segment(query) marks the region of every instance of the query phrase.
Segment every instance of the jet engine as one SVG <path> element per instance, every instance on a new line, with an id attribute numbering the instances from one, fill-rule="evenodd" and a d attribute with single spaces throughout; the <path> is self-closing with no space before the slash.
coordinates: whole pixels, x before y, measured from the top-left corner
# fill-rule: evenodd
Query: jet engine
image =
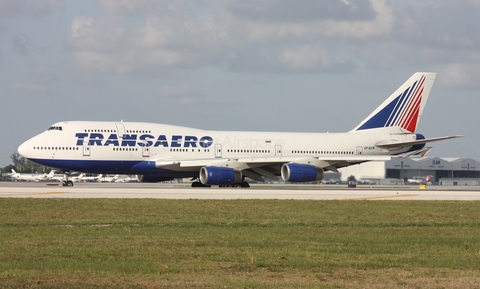
<path id="1" fill-rule="evenodd" d="M 231 168 L 219 167 L 210 166 L 206 166 L 201 168 L 199 177 L 202 184 L 207 185 L 220 185 L 240 183 L 242 180 L 242 173 Z"/>
<path id="2" fill-rule="evenodd" d="M 283 180 L 287 182 L 309 182 L 317 180 L 322 180 L 324 175 L 323 169 L 310 165 L 290 163 L 282 165 L 281 171 L 281 175 Z"/>

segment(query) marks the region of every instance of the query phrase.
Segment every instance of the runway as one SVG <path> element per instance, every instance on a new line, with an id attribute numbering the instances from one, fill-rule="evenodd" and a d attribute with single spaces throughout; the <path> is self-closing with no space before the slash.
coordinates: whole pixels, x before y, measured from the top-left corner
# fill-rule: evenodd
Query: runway
<path id="1" fill-rule="evenodd" d="M 7 182 L 0 182 L 0 198 L 141 198 L 164 199 L 215 199 L 219 200 L 234 199 L 279 199 L 312 200 L 458 200 L 465 201 L 480 200 L 480 187 L 453 187 L 431 186 L 426 189 L 419 189 L 415 187 L 394 187 L 372 186 L 353 188 L 347 188 L 343 186 L 309 185 L 253 185 L 249 188 L 190 188 L 188 184 L 171 184 L 131 183 L 75 183 L 73 187 L 62 187 L 59 183 Z"/>

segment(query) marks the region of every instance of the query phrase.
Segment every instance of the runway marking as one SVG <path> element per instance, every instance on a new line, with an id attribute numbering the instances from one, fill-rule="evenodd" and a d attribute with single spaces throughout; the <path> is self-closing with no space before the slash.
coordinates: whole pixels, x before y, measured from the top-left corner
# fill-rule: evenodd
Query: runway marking
<path id="1" fill-rule="evenodd" d="M 393 198 L 402 197 L 408 197 L 419 196 L 419 194 L 398 194 L 397 192 L 397 195 L 379 196 L 363 197 L 355 198 L 351 198 L 341 199 L 344 200 L 360 200 L 377 199 Z"/>
<path id="2" fill-rule="evenodd" d="M 62 194 L 66 194 L 66 192 L 45 192 L 41 193 L 26 193 L 8 194 L 0 194 L 0 197 L 13 197 L 17 196 L 40 195 L 47 195 Z"/>

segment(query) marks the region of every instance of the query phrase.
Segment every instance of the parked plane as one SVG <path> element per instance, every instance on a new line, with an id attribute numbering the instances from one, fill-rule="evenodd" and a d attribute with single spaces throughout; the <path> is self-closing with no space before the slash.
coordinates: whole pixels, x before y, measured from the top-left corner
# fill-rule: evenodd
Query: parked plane
<path id="1" fill-rule="evenodd" d="M 431 180 L 433 176 L 431 175 L 427 175 L 426 177 L 422 177 L 407 179 L 408 184 L 409 183 L 416 184 L 426 184 L 431 181 Z"/>
<path id="2" fill-rule="evenodd" d="M 105 176 L 97 179 L 96 181 L 99 182 L 115 182 L 119 177 L 119 175 L 114 175 L 116 176 Z"/>
<path id="3" fill-rule="evenodd" d="M 51 174 L 44 180 L 53 181 L 62 181 L 65 179 L 65 175 L 63 174 L 55 174 L 55 172 L 57 171 L 53 170 L 49 173 Z M 72 181 L 74 181 L 73 178 L 68 178 Z"/>
<path id="4" fill-rule="evenodd" d="M 73 176 L 69 178 L 71 181 L 76 182 L 81 182 L 83 177 L 86 175 L 83 173 L 82 173 L 77 176 Z"/>
<path id="5" fill-rule="evenodd" d="M 39 182 L 45 180 L 50 176 L 53 176 L 53 174 L 51 171 L 49 175 L 45 174 L 47 173 L 42 174 L 18 173 L 13 169 L 12 168 L 11 173 L 7 174 L 11 176 L 10 177 L 16 181 L 34 181 Z"/>
<path id="6" fill-rule="evenodd" d="M 309 182 L 323 179 L 324 171 L 336 171 L 340 168 L 369 161 L 384 161 L 399 155 L 423 155 L 427 150 L 426 143 L 455 138 L 460 136 L 450 136 L 427 138 L 415 132 L 437 73 L 415 73 L 389 97 L 358 125 L 347 133 L 298 133 L 215 131 L 161 124 L 130 122 L 120 122 L 68 121 L 55 123 L 50 128 L 20 145 L 17 151 L 25 158 L 46 166 L 84 172 L 140 175 L 140 180 L 146 182 L 157 182 L 186 177 L 196 179 L 191 186 L 237 186 L 248 187 L 245 177 L 258 181 L 264 181 L 264 178 L 277 180 L 280 175 L 285 182 Z M 73 185 L 72 181 L 66 181 L 63 185 Z"/>
<path id="7" fill-rule="evenodd" d="M 84 176 L 84 174 L 81 178 L 79 177 L 77 181 L 86 182 L 95 182 L 99 179 L 102 178 L 103 174 L 99 174 L 96 176 Z"/>
<path id="8" fill-rule="evenodd" d="M 131 182 L 137 182 L 138 180 L 136 174 L 134 178 L 133 178 L 129 176 L 128 176 L 125 178 L 119 178 L 114 181 L 118 183 Z"/>

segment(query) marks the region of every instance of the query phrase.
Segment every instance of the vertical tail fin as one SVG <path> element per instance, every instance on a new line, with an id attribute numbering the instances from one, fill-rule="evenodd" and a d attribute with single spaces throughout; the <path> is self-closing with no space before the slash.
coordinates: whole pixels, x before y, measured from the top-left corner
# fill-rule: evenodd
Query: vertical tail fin
<path id="1" fill-rule="evenodd" d="M 372 129 L 391 127 L 397 127 L 406 132 L 414 133 L 418 124 L 437 73 L 425 72 L 426 73 L 418 72 L 414 74 L 402 85 L 386 100 L 364 120 L 356 127 L 351 131 L 362 131 Z"/>

